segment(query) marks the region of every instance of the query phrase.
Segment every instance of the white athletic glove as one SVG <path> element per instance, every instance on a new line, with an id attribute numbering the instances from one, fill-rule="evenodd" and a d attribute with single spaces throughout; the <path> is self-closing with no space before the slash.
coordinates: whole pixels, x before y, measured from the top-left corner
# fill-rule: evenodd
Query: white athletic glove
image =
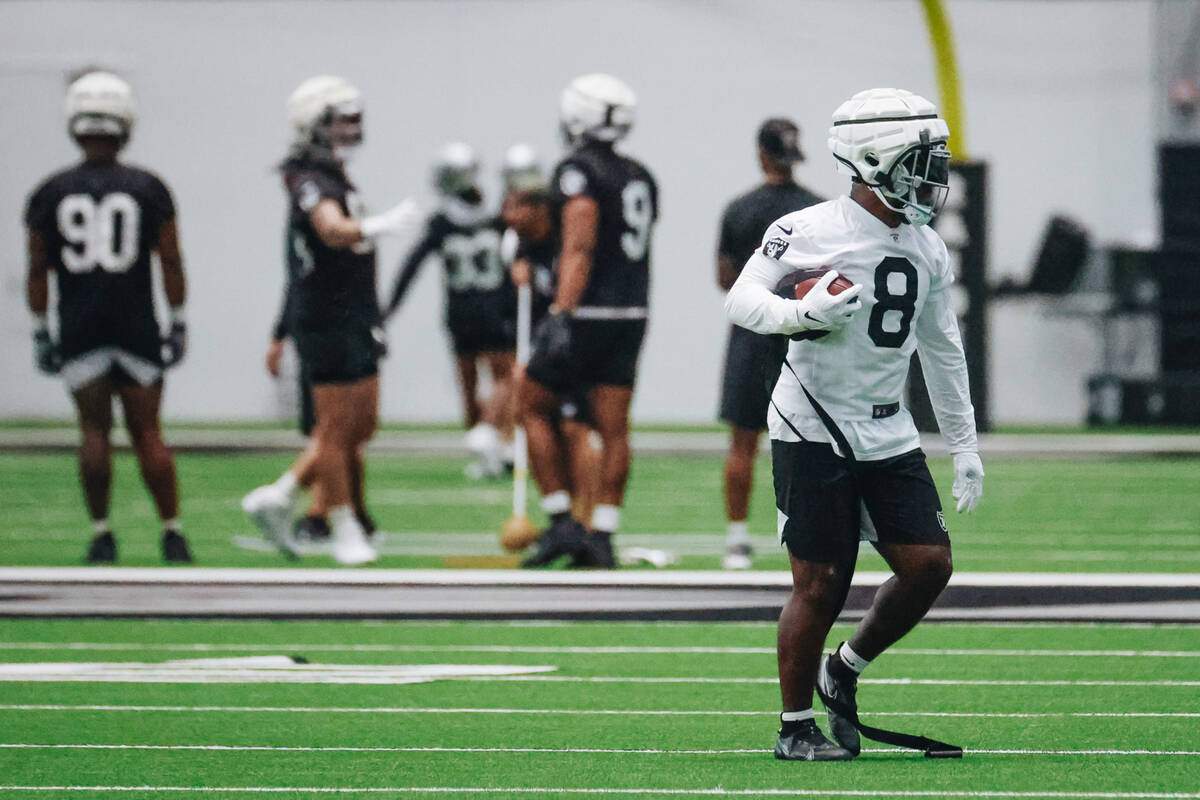
<path id="1" fill-rule="evenodd" d="M 863 288 L 861 284 L 855 284 L 850 288 L 836 295 L 829 292 L 828 287 L 838 276 L 837 271 L 831 269 L 822 276 L 803 298 L 795 301 L 796 332 L 808 330 L 819 330 L 830 331 L 844 326 L 861 306 L 861 301 L 857 298 Z"/>
<path id="2" fill-rule="evenodd" d="M 360 224 L 364 238 L 372 239 L 382 235 L 405 235 L 415 228 L 420 219 L 420 212 L 416 202 L 409 198 L 386 211 L 363 219 Z"/>
<path id="3" fill-rule="evenodd" d="M 956 508 L 959 513 L 965 512 L 969 513 L 975 509 L 979 503 L 982 495 L 982 486 L 984 471 L 980 456 L 975 452 L 954 453 L 953 460 L 955 477 L 952 489 L 952 496 L 958 501 Z"/>

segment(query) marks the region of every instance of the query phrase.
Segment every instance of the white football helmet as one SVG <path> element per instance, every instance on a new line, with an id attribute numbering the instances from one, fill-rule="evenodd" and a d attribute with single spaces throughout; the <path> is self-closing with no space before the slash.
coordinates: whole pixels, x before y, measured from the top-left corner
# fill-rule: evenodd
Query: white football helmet
<path id="1" fill-rule="evenodd" d="M 80 77 L 70 84 L 66 95 L 65 108 L 70 133 L 75 137 L 91 135 L 118 137 L 122 142 L 128 139 L 136 118 L 132 90 L 128 83 L 114 74 L 95 70 Z"/>
<path id="2" fill-rule="evenodd" d="M 502 181 L 506 191 L 518 190 L 525 191 L 531 188 L 544 186 L 545 180 L 536 152 L 530 145 L 523 143 L 511 145 L 505 153 L 501 173 Z"/>
<path id="3" fill-rule="evenodd" d="M 851 175 L 869 187 L 888 207 L 901 214 L 913 225 L 928 224 L 943 206 L 948 190 L 948 165 L 950 153 L 946 146 L 949 130 L 933 103 L 908 91 L 890 88 L 876 88 L 857 93 L 834 112 L 828 145 L 838 163 L 839 171 Z"/>
<path id="4" fill-rule="evenodd" d="M 331 137 L 331 125 L 334 119 L 340 117 L 361 124 L 363 108 L 360 91 L 347 81 L 337 76 L 320 75 L 309 79 L 300 84 L 291 94 L 287 103 L 288 118 L 294 130 L 296 146 L 313 149 L 324 155 L 334 155 L 335 144 Z M 354 147 L 362 142 L 361 127 L 356 137 L 351 141 L 340 143 L 341 147 Z"/>
<path id="5" fill-rule="evenodd" d="M 446 144 L 438 152 L 434 166 L 433 183 L 438 192 L 445 196 L 454 196 L 478 190 L 478 176 L 480 165 L 479 159 L 473 148 L 464 142 L 454 141 Z"/>
<path id="6" fill-rule="evenodd" d="M 636 105 L 636 96 L 626 84 L 613 76 L 601 73 L 591 73 L 576 78 L 564 89 L 560 101 L 560 118 L 563 134 L 568 143 L 574 145 L 585 139 L 608 142 L 615 142 L 628 134 L 634 122 Z"/>

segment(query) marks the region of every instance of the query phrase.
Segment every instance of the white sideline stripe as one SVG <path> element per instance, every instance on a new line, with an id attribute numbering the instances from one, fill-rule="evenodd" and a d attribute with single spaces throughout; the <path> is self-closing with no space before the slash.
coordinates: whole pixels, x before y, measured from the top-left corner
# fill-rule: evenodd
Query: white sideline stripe
<path id="1" fill-rule="evenodd" d="M 737 790 L 718 788 L 706 789 L 599 788 L 531 787 L 202 787 L 180 786 L 96 786 L 74 785 L 40 786 L 0 785 L 0 791 L 55 792 L 71 791 L 92 792 L 153 792 L 228 793 L 397 794 L 560 794 L 662 796 L 786 796 L 853 797 L 1015 798 L 1109 798 L 1120 800 L 1146 798 L 1156 800 L 1193 800 L 1200 795 L 1192 793 L 1064 792 L 948 791 L 809 789 L 751 789 Z"/>
<path id="2" fill-rule="evenodd" d="M 1119 687 L 1142 686 L 1167 687 L 1200 687 L 1200 681 L 1125 681 L 1081 680 L 988 680 L 922 679 L 909 678 L 873 679 L 860 679 L 859 684 L 931 686 L 1026 686 L 1030 687 L 1057 686 L 1104 686 Z M 690 684 L 762 684 L 777 685 L 778 677 L 756 678 L 665 677 L 585 676 L 499 676 L 495 677 L 462 677 L 454 680 L 481 681 L 528 681 L 580 683 Z"/>
<path id="3" fill-rule="evenodd" d="M 380 707 L 277 707 L 255 706 L 191 706 L 8 704 L 0 706 L 0 711 L 163 712 L 204 713 L 216 712 L 247 713 L 413 714 L 488 714 L 635 716 L 777 716 L 779 710 L 655 710 L 633 709 L 540 709 L 472 708 Z M 982 712 L 872 711 L 869 716 L 911 717 L 1017 718 L 1199 718 L 1200 712 Z"/>
<path id="4" fill-rule="evenodd" d="M 703 749 L 615 748 L 493 747 L 387 746 L 293 746 L 196 744 L 192 745 L 108 744 L 79 743 L 72 744 L 0 743 L 0 749 L 27 750 L 82 750 L 252 752 L 293 752 L 316 753 L 334 752 L 359 753 L 529 753 L 639 755 L 726 755 L 763 754 L 771 751 L 760 748 Z M 1200 756 L 1200 750 L 1162 751 L 1141 749 L 1129 750 L 1105 749 L 1057 750 L 1025 749 L 964 749 L 964 753 L 975 755 L 1056 755 L 1153 756 Z M 863 748 L 864 753 L 896 753 L 896 748 Z"/>
<path id="5" fill-rule="evenodd" d="M 155 584 L 334 585 L 564 586 L 716 587 L 791 587 L 791 577 L 788 571 L 633 571 L 595 572 L 499 570 L 306 569 L 119 567 L 0 567 L 0 583 Z M 950 586 L 1098 587 L 1200 588 L 1200 573 L 1033 573 L 965 572 L 952 575 Z M 892 576 L 888 571 L 859 571 L 853 576 L 853 585 L 878 586 Z"/>
<path id="6" fill-rule="evenodd" d="M 583 646 L 441 645 L 339 644 L 309 644 L 147 643 L 125 642 L 0 642 L 0 650 L 33 651 L 131 651 L 192 652 L 276 652 L 281 650 L 315 652 L 387 652 L 488 653 L 600 655 L 615 654 L 650 654 L 775 655 L 776 648 L 741 647 Z M 1147 650 L 946 649 L 890 648 L 888 655 L 927 656 L 1055 657 L 1133 657 L 1200 658 L 1200 651 Z"/>

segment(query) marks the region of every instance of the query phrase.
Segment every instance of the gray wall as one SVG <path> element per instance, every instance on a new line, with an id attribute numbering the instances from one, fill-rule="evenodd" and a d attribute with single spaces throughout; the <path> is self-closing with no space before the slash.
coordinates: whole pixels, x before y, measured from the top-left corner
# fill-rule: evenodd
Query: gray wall
<path id="1" fill-rule="evenodd" d="M 429 202 L 428 165 L 435 148 L 452 137 L 474 142 L 493 169 L 507 144 L 524 139 L 555 156 L 557 92 L 575 74 L 602 69 L 624 77 L 640 95 L 639 121 L 626 149 L 649 164 L 661 183 L 663 215 L 654 246 L 653 315 L 634 412 L 637 421 L 709 421 L 714 415 L 725 331 L 712 257 L 717 219 L 727 199 L 756 182 L 752 135 L 761 117 L 785 113 L 799 120 L 810 161 L 799 172 L 801 180 L 827 196 L 844 191 L 823 143 L 830 112 L 851 93 L 870 86 L 897 85 L 937 99 L 937 86 L 923 17 L 917 0 L 707 2 L 610 0 L 411 0 L 407 2 L 0 2 L 0 331 L 0 415 L 67 416 L 70 408 L 60 385 L 33 372 L 23 298 L 22 205 L 30 186 L 75 156 L 63 128 L 61 101 L 65 73 L 87 63 L 107 64 L 133 81 L 142 116 L 127 158 L 157 170 L 175 190 L 191 289 L 192 353 L 169 382 L 165 414 L 174 419 L 261 418 L 277 414 L 277 395 L 260 364 L 282 285 L 281 236 L 284 202 L 273 166 L 287 144 L 284 98 L 301 79 L 318 72 L 341 73 L 362 87 L 367 100 L 367 146 L 354 172 L 375 209 L 415 192 Z M 1155 238 L 1153 100 L 1155 3 L 1143 2 L 949 2 L 964 86 L 970 154 L 993 163 L 992 276 L 1025 276 L 1048 214 L 1070 211 L 1106 241 Z M 384 372 L 384 417 L 391 420 L 457 420 L 458 404 L 440 315 L 440 278 L 428 267 L 390 331 L 393 354 Z M 389 242 L 381 248 L 381 281 L 388 284 L 403 245 Z M 1039 393 L 1054 398 L 1056 375 L 998 375 L 1004 381 L 1041 381 Z"/>

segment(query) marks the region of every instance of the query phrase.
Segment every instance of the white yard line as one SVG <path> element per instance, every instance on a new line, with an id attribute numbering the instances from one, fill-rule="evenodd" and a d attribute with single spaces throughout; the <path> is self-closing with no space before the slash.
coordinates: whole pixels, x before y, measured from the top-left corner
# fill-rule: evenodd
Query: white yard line
<path id="1" fill-rule="evenodd" d="M 673 756 L 763 754 L 771 752 L 761 748 L 705 749 L 621 748 L 521 747 L 363 746 L 288 746 L 196 744 L 172 745 L 138 744 L 96 744 L 90 743 L 70 744 L 0 743 L 0 749 L 23 750 L 85 750 L 245 752 L 358 753 L 520 753 L 639 755 L 669 755 Z M 1063 750 L 1021 749 L 964 749 L 965 753 L 973 755 L 1041 755 L 1070 756 L 1081 755 L 1126 756 L 1200 756 L 1200 750 L 1096 749 Z M 863 748 L 864 753 L 896 753 L 896 748 Z"/>
<path id="2" fill-rule="evenodd" d="M 26 642 L 0 642 L 0 651 L 119 651 L 142 652 L 332 652 L 464 653 L 600 655 L 622 654 L 635 655 L 688 654 L 724 655 L 775 655 L 776 649 L 772 647 L 711 647 L 699 646 L 677 647 L 655 646 L 541 646 L 507 645 L 330 644 L 300 643 L 260 644 L 205 643 L 67 642 L 30 641 Z M 890 655 L 956 657 L 1014 657 L 1199 658 L 1200 651 L 1160 650 L 1102 650 L 893 648 L 886 651 Z"/>
<path id="3" fill-rule="evenodd" d="M 135 792 L 148 793 L 164 793 L 168 792 L 269 794 L 288 793 L 333 794 L 445 794 L 462 796 L 484 794 L 504 794 L 557 795 L 566 794 L 634 796 L 759 796 L 852 797 L 888 798 L 903 797 L 964 798 L 1096 798 L 1119 800 L 1193 800 L 1200 797 L 1198 793 L 1117 792 L 1047 792 L 969 791 L 871 790 L 775 788 L 757 789 L 605 788 L 531 787 L 361 787 L 238 787 L 62 785 L 33 786 L 27 785 L 0 785 L 0 791 L 49 792 L 71 791 L 117 793 Z"/>
<path id="4" fill-rule="evenodd" d="M 662 710 L 640 709 L 551 709 L 473 708 L 383 707 L 289 707 L 255 706 L 169 706 L 135 705 L 0 704 L 0 711 L 30 711 L 212 713 L 318 713 L 341 714 L 458 714 L 611 716 L 778 716 L 778 710 Z M 1005 712 L 871 711 L 868 716 L 910 717 L 1014 718 L 1200 718 L 1200 712 Z"/>

